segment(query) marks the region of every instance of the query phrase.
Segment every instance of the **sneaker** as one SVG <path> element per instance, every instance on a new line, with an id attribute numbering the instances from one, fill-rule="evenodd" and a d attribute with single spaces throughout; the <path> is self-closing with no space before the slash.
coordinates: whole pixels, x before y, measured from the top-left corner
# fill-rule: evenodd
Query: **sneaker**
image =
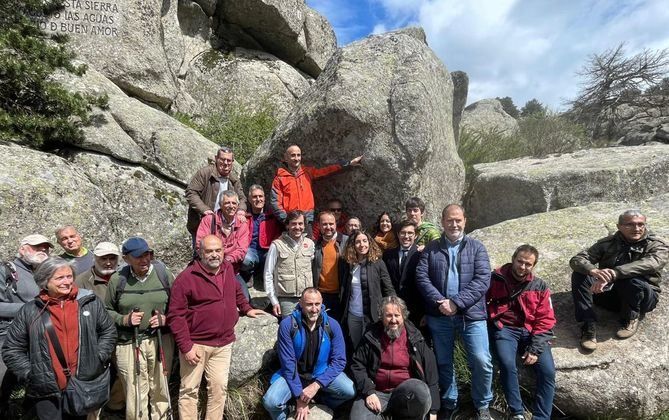
<path id="1" fill-rule="evenodd" d="M 457 415 L 458 409 L 457 407 L 453 408 L 454 409 L 447 408 L 442 405 L 442 407 L 438 413 L 437 418 L 439 420 L 455 420 Z"/>
<path id="2" fill-rule="evenodd" d="M 491 416 L 488 408 L 481 408 L 483 409 L 478 409 L 477 412 L 476 419 L 479 420 L 492 420 L 492 418 Z"/>
<path id="3" fill-rule="evenodd" d="M 635 319 L 631 319 L 625 322 L 625 323 L 621 328 L 617 330 L 616 334 L 617 338 L 622 339 L 626 339 L 631 337 L 637 332 L 639 324 L 639 318 Z"/>
<path id="4" fill-rule="evenodd" d="M 596 326 L 594 322 L 587 322 L 583 324 L 581 330 L 581 334 L 580 345 L 584 350 L 589 351 L 594 351 L 597 347 L 596 330 Z"/>
<path id="5" fill-rule="evenodd" d="M 509 417 L 509 420 L 525 420 L 525 416 L 522 414 L 516 414 Z"/>

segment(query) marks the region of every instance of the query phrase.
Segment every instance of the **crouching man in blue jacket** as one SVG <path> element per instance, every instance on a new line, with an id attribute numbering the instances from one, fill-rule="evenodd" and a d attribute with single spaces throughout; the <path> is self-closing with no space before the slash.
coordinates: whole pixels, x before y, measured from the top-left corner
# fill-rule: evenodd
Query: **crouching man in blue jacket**
<path id="1" fill-rule="evenodd" d="M 289 413 L 290 401 L 294 399 L 296 403 L 295 420 L 307 420 L 309 413 L 309 403 L 315 400 L 333 409 L 355 396 L 354 384 L 343 371 L 346 364 L 346 353 L 344 340 L 340 325 L 333 319 L 329 318 L 322 303 L 322 296 L 316 288 L 309 287 L 302 292 L 299 303 L 291 315 L 281 321 L 278 333 L 278 352 L 281 368 L 271 378 L 271 385 L 263 398 L 263 405 L 273 419 L 286 419 Z"/>

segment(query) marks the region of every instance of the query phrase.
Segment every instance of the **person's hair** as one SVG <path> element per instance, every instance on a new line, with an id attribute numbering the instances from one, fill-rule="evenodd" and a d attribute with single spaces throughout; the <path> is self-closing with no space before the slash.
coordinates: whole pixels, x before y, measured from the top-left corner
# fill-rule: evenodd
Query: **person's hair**
<path id="1" fill-rule="evenodd" d="M 229 153 L 234 155 L 233 149 L 227 146 L 221 146 L 218 150 L 215 156 L 216 156 L 217 159 L 222 153 Z"/>
<path id="2" fill-rule="evenodd" d="M 391 230 L 392 232 L 395 225 L 395 222 L 391 216 L 389 212 L 384 211 L 378 216 L 374 226 L 373 232 L 375 236 L 381 232 L 380 226 L 381 220 L 383 216 L 388 216 L 389 219 L 391 224 Z"/>
<path id="3" fill-rule="evenodd" d="M 249 188 L 248 190 L 249 194 L 250 195 L 252 191 L 256 190 L 260 190 L 264 195 L 264 190 L 262 186 L 258 184 L 252 184 Z"/>
<path id="4" fill-rule="evenodd" d="M 417 223 L 413 220 L 407 219 L 403 219 L 398 223 L 393 225 L 395 229 L 396 234 L 399 235 L 399 232 L 404 228 L 408 226 L 413 226 L 415 231 L 419 228 L 418 227 Z"/>
<path id="5" fill-rule="evenodd" d="M 343 203 L 340 199 L 336 198 L 331 198 L 326 202 L 326 206 L 329 207 L 330 204 L 335 203 L 339 203 L 343 208 Z"/>
<path id="6" fill-rule="evenodd" d="M 382 255 L 382 252 L 379 246 L 367 232 L 360 230 L 355 230 L 347 241 L 344 254 L 346 262 L 351 265 L 358 264 L 358 259 L 357 252 L 355 248 L 355 243 L 356 239 L 359 235 L 363 235 L 367 237 L 369 244 L 369 250 L 367 256 L 368 262 L 374 262 L 380 259 Z"/>
<path id="7" fill-rule="evenodd" d="M 361 219 L 357 216 L 353 215 L 348 218 L 346 222 L 346 226 L 352 220 L 358 220 L 359 223 L 361 228 L 362 228 L 362 223 Z"/>
<path id="8" fill-rule="evenodd" d="M 322 216 L 332 216 L 335 220 L 336 223 L 337 218 L 334 214 L 334 213 L 328 210 L 323 210 L 319 212 L 317 221 L 318 220 L 320 224 L 320 221 Z"/>
<path id="9" fill-rule="evenodd" d="M 385 315 L 385 308 L 389 305 L 393 305 L 399 307 L 405 322 L 408 320 L 409 312 L 406 304 L 404 300 L 400 297 L 390 295 L 392 296 L 387 296 L 382 299 L 379 305 L 378 310 L 379 318 L 383 319 Z"/>
<path id="10" fill-rule="evenodd" d="M 224 197 L 234 197 L 236 200 L 238 205 L 240 201 L 238 195 L 235 191 L 231 190 L 227 190 L 222 192 L 221 197 L 219 201 L 219 205 L 221 205 L 223 203 L 224 199 Z"/>
<path id="11" fill-rule="evenodd" d="M 444 207 L 441 214 L 442 218 L 443 219 L 451 208 L 455 208 L 459 209 L 462 213 L 464 218 L 465 216 L 466 218 L 466 213 L 464 207 L 459 204 L 455 203 L 451 203 Z"/>
<path id="12" fill-rule="evenodd" d="M 518 254 L 522 252 L 527 253 L 529 253 L 535 256 L 535 260 L 534 264 L 535 266 L 538 262 L 539 258 L 539 251 L 533 246 L 528 244 L 524 244 L 517 247 L 512 256 L 512 262 L 516 258 Z"/>
<path id="13" fill-rule="evenodd" d="M 618 216 L 618 224 L 623 224 L 625 219 L 627 218 L 636 217 L 645 217 L 643 218 L 647 217 L 639 211 L 641 210 L 635 209 L 628 209 Z"/>
<path id="14" fill-rule="evenodd" d="M 306 217 L 303 211 L 299 210 L 294 210 L 289 212 L 288 211 L 286 218 L 286 225 L 288 225 L 291 221 L 295 220 L 300 217 L 304 218 L 305 225 L 306 223 Z"/>
<path id="15" fill-rule="evenodd" d="M 303 299 L 306 294 L 321 294 L 319 290 L 315 287 L 306 287 L 302 292 L 300 296 L 300 299 Z"/>
<path id="16" fill-rule="evenodd" d="M 73 276 L 74 274 L 74 269 L 71 262 L 61 257 L 55 256 L 46 258 L 42 263 L 40 263 L 33 273 L 34 280 L 40 289 L 46 289 L 48 282 L 57 270 L 63 267 L 69 267 L 72 271 Z"/>
<path id="17" fill-rule="evenodd" d="M 60 238 L 61 233 L 65 230 L 70 228 L 73 229 L 78 235 L 78 232 L 75 226 L 71 224 L 67 224 L 59 228 L 55 231 L 55 236 L 58 241 Z"/>
<path id="18" fill-rule="evenodd" d="M 415 207 L 419 208 L 420 212 L 423 213 L 425 212 L 425 204 L 423 200 L 418 197 L 411 197 L 406 201 L 405 206 L 405 210 L 411 208 L 415 208 Z"/>

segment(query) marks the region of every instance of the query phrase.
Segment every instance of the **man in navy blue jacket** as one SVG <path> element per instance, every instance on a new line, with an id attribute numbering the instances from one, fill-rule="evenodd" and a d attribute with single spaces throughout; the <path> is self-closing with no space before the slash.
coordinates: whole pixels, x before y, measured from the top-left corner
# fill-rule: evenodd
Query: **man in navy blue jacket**
<path id="1" fill-rule="evenodd" d="M 278 352 L 281 368 L 270 378 L 271 385 L 263 398 L 263 405 L 273 419 L 286 419 L 289 413 L 289 401 L 296 399 L 296 420 L 307 420 L 309 412 L 309 403 L 315 399 L 333 409 L 356 396 L 353 382 L 343 373 L 346 363 L 346 353 L 344 340 L 340 325 L 333 319 L 329 318 L 322 303 L 322 296 L 316 288 L 309 287 L 302 292 L 299 303 L 291 315 L 281 321 L 278 333 Z"/>
<path id="2" fill-rule="evenodd" d="M 439 378 L 441 390 L 441 406 L 440 419 L 452 419 L 457 411 L 458 394 L 453 361 L 453 354 L 456 334 L 460 335 L 467 353 L 468 363 L 472 370 L 471 393 L 478 419 L 490 419 L 488 407 L 492 399 L 492 362 L 489 348 L 486 318 L 485 296 L 490 282 L 490 266 L 487 252 L 482 243 L 465 235 L 464 231 L 466 220 L 464 209 L 460 205 L 452 204 L 444 208 L 442 215 L 443 234 L 440 239 L 430 242 L 423 251 L 416 270 L 417 287 L 426 302 L 426 321 L 432 335 L 439 372 Z"/>

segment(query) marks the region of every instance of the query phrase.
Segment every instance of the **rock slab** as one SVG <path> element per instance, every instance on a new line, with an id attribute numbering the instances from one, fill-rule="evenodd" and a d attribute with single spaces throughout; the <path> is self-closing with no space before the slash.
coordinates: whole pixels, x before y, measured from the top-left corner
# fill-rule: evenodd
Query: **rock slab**
<path id="1" fill-rule="evenodd" d="M 463 111 L 460 126 L 469 130 L 486 132 L 492 130 L 501 134 L 511 135 L 519 129 L 517 120 L 505 112 L 499 100 L 495 99 L 484 99 L 467 106 Z"/>
<path id="2" fill-rule="evenodd" d="M 554 155 L 541 159 L 525 158 L 475 165 L 466 206 L 469 213 L 469 227 L 475 229 L 522 216 L 601 201 L 635 201 L 669 191 L 669 145 L 649 145 L 638 147 L 622 147 L 582 150 L 570 154 Z"/>
<path id="3" fill-rule="evenodd" d="M 321 166 L 364 154 L 363 167 L 351 168 L 314 184 L 314 194 L 319 205 L 332 197 L 341 198 L 347 208 L 356 209 L 364 224 L 372 224 L 381 208 L 400 214 L 405 199 L 414 195 L 421 196 L 428 205 L 428 218 L 437 219 L 444 204 L 460 201 L 464 180 L 463 164 L 457 154 L 453 136 L 452 115 L 453 84 L 446 68 L 425 43 L 423 30 L 417 29 L 373 36 L 351 44 L 336 52 L 321 75 L 297 103 L 295 108 L 277 128 L 272 138 L 265 141 L 245 166 L 243 173 L 247 184 L 254 182 L 269 186 L 276 171 L 278 161 L 288 145 L 297 144 L 302 148 L 303 162 L 308 165 Z"/>
<path id="4" fill-rule="evenodd" d="M 662 194 L 644 201 L 596 203 L 528 216 L 507 221 L 472 232 L 472 236 L 482 241 L 487 247 L 493 268 L 509 262 L 516 247 L 527 242 L 538 248 L 540 255 L 536 274 L 547 281 L 551 289 L 557 321 L 553 351 L 557 371 L 555 404 L 559 409 L 576 418 L 608 418 L 651 419 L 669 409 L 669 331 L 666 327 L 666 321 L 669 316 L 669 302 L 662 296 L 656 309 L 645 317 L 636 335 L 627 340 L 617 340 L 615 336 L 618 314 L 599 309 L 598 336 L 598 349 L 590 354 L 583 354 L 579 347 L 580 330 L 574 319 L 574 308 L 571 296 L 569 258 L 616 230 L 617 216 L 629 208 L 637 208 L 647 215 L 649 224 L 654 233 L 664 238 L 669 238 L 669 194 Z M 530 372 L 526 371 L 521 376 L 530 389 L 534 389 L 534 380 Z M 665 267 L 665 284 L 669 277 Z"/>

